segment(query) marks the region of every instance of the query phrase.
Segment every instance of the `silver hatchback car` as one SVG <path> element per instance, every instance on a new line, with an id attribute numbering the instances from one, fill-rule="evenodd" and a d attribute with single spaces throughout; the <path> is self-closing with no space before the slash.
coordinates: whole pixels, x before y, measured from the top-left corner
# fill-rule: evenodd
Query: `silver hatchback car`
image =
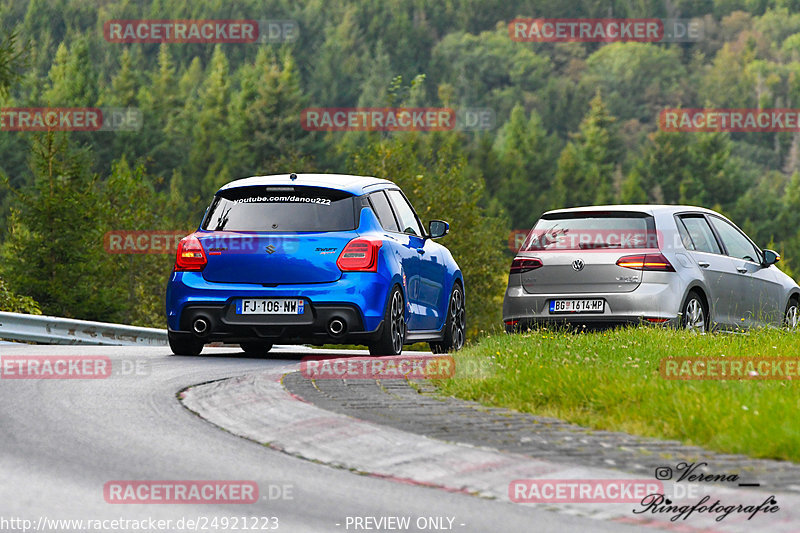
<path id="1" fill-rule="evenodd" d="M 531 230 L 512 263 L 503 306 L 503 318 L 507 331 L 516 331 L 543 323 L 561 323 L 591 326 L 609 324 L 650 322 L 703 331 L 714 329 L 744 329 L 767 325 L 797 327 L 800 296 L 798 284 L 774 265 L 780 259 L 776 251 L 761 249 L 727 218 L 711 210 L 686 206 L 635 205 L 614 205 L 563 209 L 546 212 Z"/>

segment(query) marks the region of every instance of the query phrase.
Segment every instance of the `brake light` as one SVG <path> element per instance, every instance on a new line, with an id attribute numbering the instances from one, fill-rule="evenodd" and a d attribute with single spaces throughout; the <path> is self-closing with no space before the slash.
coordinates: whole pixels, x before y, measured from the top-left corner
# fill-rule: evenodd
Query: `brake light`
<path id="1" fill-rule="evenodd" d="M 518 274 L 526 272 L 542 267 L 543 265 L 541 260 L 537 258 L 515 258 L 512 262 L 510 269 L 510 274 Z"/>
<path id="2" fill-rule="evenodd" d="M 622 267 L 645 271 L 675 272 L 674 268 L 663 254 L 657 254 L 648 254 L 624 256 L 618 259 L 616 264 Z"/>
<path id="3" fill-rule="evenodd" d="M 205 267 L 207 263 L 207 258 L 204 250 L 200 242 L 195 235 L 192 234 L 180 240 L 178 245 L 176 257 L 176 262 L 174 267 L 174 271 L 202 271 Z"/>
<path id="4" fill-rule="evenodd" d="M 342 271 L 356 271 L 377 272 L 377 267 L 379 250 L 384 242 L 380 240 L 374 240 L 358 238 L 352 240 L 347 244 L 337 260 L 337 267 Z"/>

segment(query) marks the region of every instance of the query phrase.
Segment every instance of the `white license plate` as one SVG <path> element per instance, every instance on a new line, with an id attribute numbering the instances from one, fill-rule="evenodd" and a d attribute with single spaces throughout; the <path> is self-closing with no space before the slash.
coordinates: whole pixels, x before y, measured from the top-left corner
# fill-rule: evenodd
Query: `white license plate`
<path id="1" fill-rule="evenodd" d="M 304 312 L 304 300 L 300 299 L 242 299 L 236 301 L 236 314 L 289 315 L 302 315 Z"/>
<path id="2" fill-rule="evenodd" d="M 604 299 L 574 299 L 572 300 L 550 300 L 550 313 L 604 313 Z"/>

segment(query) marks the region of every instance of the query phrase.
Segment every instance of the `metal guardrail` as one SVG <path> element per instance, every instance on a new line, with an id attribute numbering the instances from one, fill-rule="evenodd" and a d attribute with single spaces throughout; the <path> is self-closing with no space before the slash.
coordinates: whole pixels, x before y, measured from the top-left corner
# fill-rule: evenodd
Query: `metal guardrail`
<path id="1" fill-rule="evenodd" d="M 100 322 L 77 320 L 51 316 L 34 315 L 4 312 L 0 312 L 0 339 L 34 342 L 45 344 L 69 344 L 131 346 L 162 346 L 167 344 L 167 334 L 166 330 Z"/>

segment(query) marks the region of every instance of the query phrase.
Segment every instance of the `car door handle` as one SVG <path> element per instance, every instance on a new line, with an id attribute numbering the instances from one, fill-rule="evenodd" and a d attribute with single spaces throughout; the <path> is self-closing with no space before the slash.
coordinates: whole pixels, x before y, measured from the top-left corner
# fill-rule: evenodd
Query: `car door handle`
<path id="1" fill-rule="evenodd" d="M 419 248 L 415 250 L 418 252 L 416 253 L 423 255 L 425 254 L 425 250 L 423 248 Z"/>
<path id="2" fill-rule="evenodd" d="M 698 265 L 702 268 L 708 268 L 710 265 L 710 263 L 706 262 L 698 262 Z"/>
<path id="3" fill-rule="evenodd" d="M 744 274 L 748 272 L 747 268 L 743 267 L 737 267 L 736 270 L 740 273 Z"/>

